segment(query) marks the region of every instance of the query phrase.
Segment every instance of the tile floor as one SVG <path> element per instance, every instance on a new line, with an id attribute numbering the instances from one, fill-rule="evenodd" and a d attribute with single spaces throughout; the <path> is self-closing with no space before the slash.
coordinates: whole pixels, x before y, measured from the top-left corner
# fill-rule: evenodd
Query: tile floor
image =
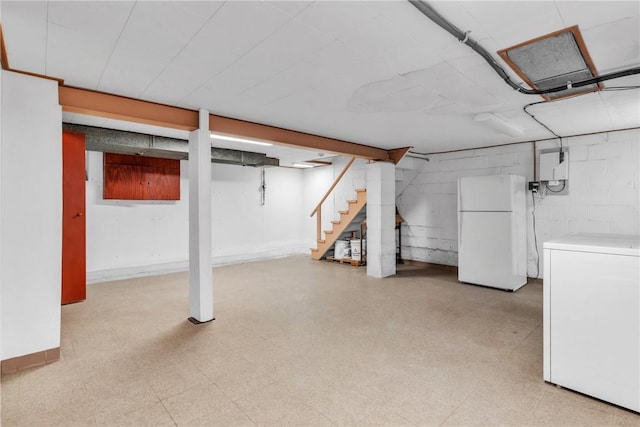
<path id="1" fill-rule="evenodd" d="M 187 275 L 183 273 L 89 285 L 87 302 L 62 307 L 62 359 L 58 363 L 2 377 L 2 426 L 139 426 L 251 426 L 255 425 L 296 426 L 520 425 L 640 425 L 640 416 L 584 396 L 546 384 L 542 379 L 542 283 L 534 280 L 516 293 L 458 284 L 453 273 L 404 266 L 396 277 L 380 280 L 366 277 L 364 268 L 313 261 L 304 256 L 222 267 L 214 269 L 216 321 L 199 327 L 188 322 Z"/>

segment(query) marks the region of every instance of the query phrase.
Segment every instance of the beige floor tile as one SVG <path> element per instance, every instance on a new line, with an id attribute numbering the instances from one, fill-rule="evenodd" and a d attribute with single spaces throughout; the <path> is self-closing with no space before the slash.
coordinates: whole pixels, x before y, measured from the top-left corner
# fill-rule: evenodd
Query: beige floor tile
<path id="1" fill-rule="evenodd" d="M 222 408 L 233 402 L 213 383 L 197 386 L 163 400 L 162 403 L 173 420 L 179 425 L 186 424 L 194 420 L 215 412 L 218 408 Z"/>
<path id="2" fill-rule="evenodd" d="M 100 423 L 104 423 L 108 424 L 113 420 L 129 414 L 154 403 L 159 403 L 159 399 L 150 386 L 145 380 L 129 381 L 116 389 L 101 389 L 102 391 L 96 391 L 88 392 L 87 395 L 92 400 L 93 406 L 93 411 Z"/>
<path id="3" fill-rule="evenodd" d="M 234 401 L 274 383 L 274 379 L 268 376 L 261 371 L 250 366 L 232 368 L 223 374 L 214 378 L 213 381 L 222 391 Z"/>
<path id="4" fill-rule="evenodd" d="M 532 281 L 516 293 L 460 284 L 455 274 L 400 265 L 397 276 L 381 280 L 366 277 L 366 269 L 312 261 L 307 255 L 215 268 L 216 321 L 198 326 L 188 323 L 188 274 L 181 273 L 89 285 L 87 301 L 62 307 L 62 356 L 60 362 L 2 378 L 2 426 L 195 425 L 349 426 L 368 425 L 639 425 L 640 416 L 568 390 L 558 389 L 542 381 L 542 281 Z"/>
<path id="5" fill-rule="evenodd" d="M 291 393 L 282 386 L 278 384 L 272 384 L 264 388 L 240 399 L 236 402 L 241 410 L 252 420 L 258 425 L 272 426 L 283 425 L 289 425 L 293 426 L 300 425 L 320 425 L 324 426 L 333 424 L 331 421 L 319 412 L 312 408 L 303 400 Z"/>
<path id="6" fill-rule="evenodd" d="M 164 366 L 160 369 L 149 370 L 145 372 L 145 378 L 157 396 L 162 400 L 191 388 L 209 383 L 208 378 L 201 373 L 197 368 L 186 360 L 181 363 Z"/>
<path id="7" fill-rule="evenodd" d="M 334 389 L 324 390 L 319 389 L 308 390 L 306 393 L 298 395 L 304 397 L 307 404 L 325 416 L 335 424 L 339 426 L 352 426 L 363 420 L 372 412 L 380 406 L 371 398 L 363 395 L 352 390 L 340 390 Z"/>
<path id="8" fill-rule="evenodd" d="M 202 427 L 206 426 L 207 427 L 252 427 L 256 425 L 251 419 L 238 408 L 239 407 L 233 403 L 229 402 L 219 406 L 212 412 L 196 419 L 182 424 L 178 424 L 179 427 L 185 426 Z"/>
<path id="9" fill-rule="evenodd" d="M 390 427 L 399 426 L 414 426 L 417 425 L 391 411 L 382 408 L 378 408 L 373 411 L 363 420 L 356 425 L 360 426 L 373 427 L 386 426 Z"/>
<path id="10" fill-rule="evenodd" d="M 612 425 L 614 417 L 612 407 L 594 399 L 566 389 L 562 389 L 546 383 L 545 390 L 539 403 L 535 408 L 533 418 L 538 424 L 545 425 L 570 425 L 595 426 Z"/>
<path id="11" fill-rule="evenodd" d="M 635 413 L 624 409 L 618 408 L 612 408 L 613 417 L 612 424 L 614 426 L 640 426 L 640 414 Z"/>
<path id="12" fill-rule="evenodd" d="M 156 402 L 149 405 L 138 408 L 126 414 L 115 417 L 105 422 L 106 425 L 116 427 L 139 426 L 157 427 L 174 426 L 176 425 L 164 407 L 161 402 Z"/>

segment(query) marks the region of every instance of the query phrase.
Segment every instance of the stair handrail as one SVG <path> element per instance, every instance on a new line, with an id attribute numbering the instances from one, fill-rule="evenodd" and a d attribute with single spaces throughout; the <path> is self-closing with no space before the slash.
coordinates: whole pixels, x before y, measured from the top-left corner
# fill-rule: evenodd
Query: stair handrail
<path id="1" fill-rule="evenodd" d="M 323 197 L 313 210 L 310 215 L 312 218 L 317 212 L 317 240 L 320 240 L 322 231 L 321 228 L 322 227 L 321 222 L 322 205 L 327 198 L 331 193 L 342 178 L 353 163 L 355 161 L 355 157 L 352 157 L 342 171 L 334 181 Z"/>

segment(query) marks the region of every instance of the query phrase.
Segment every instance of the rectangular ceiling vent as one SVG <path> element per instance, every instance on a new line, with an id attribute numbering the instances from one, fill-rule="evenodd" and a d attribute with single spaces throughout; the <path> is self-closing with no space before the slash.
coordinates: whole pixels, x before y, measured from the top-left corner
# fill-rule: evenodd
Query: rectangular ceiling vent
<path id="1" fill-rule="evenodd" d="M 511 47 L 497 52 L 504 61 L 532 88 L 542 90 L 566 85 L 570 82 L 578 82 L 598 76 L 577 26 L 573 26 Z M 561 98 L 600 90 L 603 86 L 599 83 L 542 95 L 547 100 Z"/>

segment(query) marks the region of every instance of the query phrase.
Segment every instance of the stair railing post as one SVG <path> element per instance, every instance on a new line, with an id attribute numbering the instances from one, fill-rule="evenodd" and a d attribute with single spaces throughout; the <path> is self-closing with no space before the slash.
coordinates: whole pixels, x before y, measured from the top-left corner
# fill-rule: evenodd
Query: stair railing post
<path id="1" fill-rule="evenodd" d="M 317 240 L 318 242 L 321 238 L 321 204 L 317 209 L 316 214 L 317 212 Z"/>

